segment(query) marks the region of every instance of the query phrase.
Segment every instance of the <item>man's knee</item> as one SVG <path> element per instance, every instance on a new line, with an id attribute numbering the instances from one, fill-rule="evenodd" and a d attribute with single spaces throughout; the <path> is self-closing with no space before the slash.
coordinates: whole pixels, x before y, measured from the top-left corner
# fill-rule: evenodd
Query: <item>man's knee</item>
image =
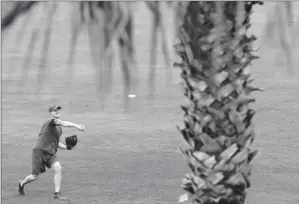
<path id="1" fill-rule="evenodd" d="M 58 162 L 56 162 L 52 164 L 52 167 L 55 172 L 61 171 L 62 169 L 62 167 L 60 163 Z"/>

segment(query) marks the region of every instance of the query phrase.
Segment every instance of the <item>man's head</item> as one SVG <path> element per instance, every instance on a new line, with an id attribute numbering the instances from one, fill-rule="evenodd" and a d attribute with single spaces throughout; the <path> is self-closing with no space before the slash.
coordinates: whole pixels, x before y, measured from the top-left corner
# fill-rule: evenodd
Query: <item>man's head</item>
<path id="1" fill-rule="evenodd" d="M 49 107 L 49 112 L 51 116 L 55 118 L 59 118 L 60 117 L 60 113 L 61 107 L 57 105 L 51 105 L 53 106 Z"/>

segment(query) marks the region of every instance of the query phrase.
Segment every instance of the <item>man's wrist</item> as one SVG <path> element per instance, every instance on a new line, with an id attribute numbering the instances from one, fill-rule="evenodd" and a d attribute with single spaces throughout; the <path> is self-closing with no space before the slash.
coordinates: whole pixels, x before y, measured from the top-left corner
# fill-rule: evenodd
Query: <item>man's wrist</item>
<path id="1" fill-rule="evenodd" d="M 60 150 L 61 149 L 67 149 L 66 145 L 65 145 L 61 143 L 59 145 Z"/>

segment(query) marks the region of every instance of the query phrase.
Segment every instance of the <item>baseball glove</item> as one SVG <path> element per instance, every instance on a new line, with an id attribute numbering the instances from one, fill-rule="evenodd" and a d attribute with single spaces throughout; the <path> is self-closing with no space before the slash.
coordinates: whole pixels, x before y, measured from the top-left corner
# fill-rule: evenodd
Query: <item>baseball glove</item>
<path id="1" fill-rule="evenodd" d="M 77 142 L 77 135 L 71 135 L 73 136 L 69 136 L 65 138 L 65 141 L 67 149 L 70 150 L 74 148 L 76 146 Z"/>

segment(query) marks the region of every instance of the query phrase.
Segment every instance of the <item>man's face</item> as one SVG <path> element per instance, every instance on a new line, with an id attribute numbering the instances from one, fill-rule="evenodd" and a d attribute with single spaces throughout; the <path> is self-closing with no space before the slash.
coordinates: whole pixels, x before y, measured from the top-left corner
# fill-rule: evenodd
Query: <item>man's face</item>
<path id="1" fill-rule="evenodd" d="M 59 118 L 60 116 L 60 111 L 61 110 L 57 109 L 53 111 L 49 114 L 55 118 Z"/>

